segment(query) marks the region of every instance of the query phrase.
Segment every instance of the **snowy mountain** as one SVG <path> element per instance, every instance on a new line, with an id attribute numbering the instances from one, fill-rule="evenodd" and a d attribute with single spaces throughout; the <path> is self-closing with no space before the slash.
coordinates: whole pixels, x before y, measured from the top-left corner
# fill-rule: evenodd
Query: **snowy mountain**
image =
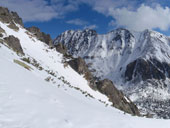
<path id="1" fill-rule="evenodd" d="M 150 30 L 146 30 L 142 32 L 137 32 L 131 31 L 124 29 L 117 29 L 103 35 L 98 34 L 93 30 L 88 29 L 81 31 L 82 30 L 73 31 L 75 30 L 70 30 L 63 33 L 56 38 L 53 45 L 63 44 L 67 49 L 68 53 L 76 57 L 80 56 L 80 57 L 84 58 L 90 69 L 93 74 L 100 79 L 104 79 L 106 78 L 112 80 L 115 85 L 134 101 L 141 110 L 141 112 L 153 114 L 157 117 L 164 118 L 170 118 L 169 105 L 169 100 L 170 94 L 169 90 L 170 84 L 170 38 L 163 35 L 157 32 Z"/>
<path id="2" fill-rule="evenodd" d="M 107 118 L 110 127 L 119 126 L 121 122 L 112 124 L 111 120 L 118 117 L 109 118 L 116 114 L 123 118 L 124 118 L 126 124 L 130 118 L 136 122 L 140 121 L 140 118 L 132 117 L 128 114 L 124 116 L 123 111 L 135 115 L 139 115 L 138 110 L 134 104 L 121 92 L 115 88 L 111 81 L 107 80 L 102 81 L 98 81 L 99 86 L 95 90 L 91 88 L 87 79 L 90 74 L 85 77 L 88 69 L 81 69 L 77 71 L 84 71 L 78 73 L 74 67 L 83 65 L 81 64 L 75 65 L 77 58 L 69 59 L 56 51 L 56 48 L 51 46 L 51 37 L 42 32 L 36 27 L 25 29 L 22 23 L 22 21 L 16 13 L 12 12 L 5 8 L 0 7 L 0 59 L 1 66 L 0 81 L 0 114 L 1 112 L 0 121 L 0 126 L 3 128 L 12 128 L 16 127 L 20 128 L 27 127 L 40 128 L 52 127 L 50 128 L 59 127 L 91 127 L 106 126 L 103 116 L 109 114 Z M 149 121 L 149 120 L 142 118 L 141 122 Z M 89 113 L 95 114 L 89 119 Z M 159 125 L 165 121 L 159 120 Z M 85 61 L 83 66 L 86 66 Z"/>
<path id="3" fill-rule="evenodd" d="M 1 64 L 0 80 L 0 128 L 51 128 L 97 128 L 101 127 L 110 128 L 116 127 L 125 128 L 145 128 L 143 127 L 166 128 L 169 126 L 170 121 L 161 119 L 150 119 L 143 117 L 132 116 L 111 106 L 114 103 L 120 103 L 116 105 L 125 105 L 124 107 L 129 109 L 130 106 L 134 106 L 132 102 L 113 86 L 112 82 L 108 80 L 98 81 L 99 90 L 94 90 L 89 86 L 89 82 L 81 72 L 86 70 L 79 68 L 77 73 L 75 67 L 74 69 L 72 64 L 66 65 L 65 61 L 69 63 L 72 62 L 76 62 L 77 58 L 72 59 L 68 59 L 57 51 L 56 48 L 51 47 L 50 43 L 50 39 L 48 35 L 45 35 L 35 28 L 30 31 L 30 30 L 25 29 L 19 17 L 14 13 L 10 12 L 5 8 L 0 8 L 0 66 Z M 109 91 L 114 91 L 115 92 L 108 97 L 107 95 Z M 113 95 L 117 102 L 114 102 Z M 13 14 L 15 14 L 15 19 L 13 15 Z M 134 108 L 130 109 L 134 111 Z"/>

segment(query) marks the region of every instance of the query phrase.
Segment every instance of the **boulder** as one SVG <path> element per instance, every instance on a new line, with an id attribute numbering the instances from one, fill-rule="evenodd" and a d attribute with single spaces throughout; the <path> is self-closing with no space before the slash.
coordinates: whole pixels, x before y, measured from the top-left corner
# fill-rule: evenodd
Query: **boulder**
<path id="1" fill-rule="evenodd" d="M 24 55 L 24 53 L 20 43 L 20 40 L 17 38 L 11 35 L 9 37 L 5 37 L 4 40 L 5 43 L 16 52 L 22 54 L 20 55 Z"/>

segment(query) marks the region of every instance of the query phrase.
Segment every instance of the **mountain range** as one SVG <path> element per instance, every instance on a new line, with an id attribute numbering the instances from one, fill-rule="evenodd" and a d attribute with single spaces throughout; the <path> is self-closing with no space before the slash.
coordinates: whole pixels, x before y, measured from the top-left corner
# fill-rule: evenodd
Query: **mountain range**
<path id="1" fill-rule="evenodd" d="M 54 40 L 51 39 L 50 35 L 40 31 L 40 29 L 36 27 L 25 28 L 21 18 L 14 12 L 9 11 L 8 8 L 0 7 L 0 63 L 1 67 L 0 78 L 0 127 L 5 128 L 52 128 L 56 127 L 67 128 L 78 128 L 82 127 L 94 128 L 105 127 L 109 128 L 113 127 L 128 128 L 140 128 L 153 126 L 155 128 L 167 128 L 169 125 L 169 120 L 158 119 L 147 119 L 152 117 L 161 118 L 170 118 L 169 113 L 169 78 L 170 74 L 169 59 L 169 46 L 170 48 L 169 38 L 157 32 L 149 30 L 142 32 L 134 32 L 124 29 L 118 29 L 110 32 L 104 35 L 97 34 L 96 31 L 87 29 L 74 31 L 70 30 L 63 33 Z"/>
<path id="2" fill-rule="evenodd" d="M 61 44 L 66 47 L 68 54 L 70 54 L 74 57 L 82 57 L 86 62 L 92 74 L 98 79 L 108 79 L 112 81 L 118 89 L 122 90 L 141 110 L 141 112 L 148 113 L 157 116 L 155 117 L 169 118 L 170 114 L 168 111 L 169 109 L 169 99 L 170 95 L 169 91 L 170 83 L 170 38 L 162 34 L 155 31 L 150 30 L 146 30 L 142 32 L 128 31 L 130 30 L 120 28 L 112 31 L 106 34 L 100 35 L 94 30 L 87 29 L 82 31 L 80 30 L 70 30 L 63 33 L 57 37 L 54 41 L 54 45 Z"/>

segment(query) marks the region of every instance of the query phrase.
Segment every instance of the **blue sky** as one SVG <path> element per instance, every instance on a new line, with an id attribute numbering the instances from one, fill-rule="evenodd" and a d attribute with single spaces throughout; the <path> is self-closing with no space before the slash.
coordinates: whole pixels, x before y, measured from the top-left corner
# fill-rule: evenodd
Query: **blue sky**
<path id="1" fill-rule="evenodd" d="M 98 32 L 101 33 L 105 33 L 111 30 L 109 26 L 108 25 L 112 18 L 111 17 L 107 17 L 102 14 L 95 11 L 93 11 L 91 7 L 85 4 L 81 4 L 79 9 L 80 10 L 76 11 L 66 14 L 64 18 L 58 19 L 52 19 L 46 22 L 26 22 L 25 25 L 27 27 L 33 26 L 37 26 L 42 29 L 41 30 L 51 34 L 53 38 L 57 37 L 55 36 L 67 30 L 74 29 L 84 29 L 90 27 L 88 28 L 94 29 Z"/>
<path id="2" fill-rule="evenodd" d="M 95 29 L 99 33 L 106 33 L 114 29 L 121 27 L 137 31 L 142 31 L 146 29 L 151 29 L 156 30 L 166 35 L 170 35 L 170 2 L 166 2 L 169 0 L 1 0 L 0 5 L 3 6 L 8 7 L 10 10 L 15 11 L 23 18 L 24 23 L 26 27 L 35 26 L 39 27 L 43 31 L 47 33 L 51 34 L 52 38 L 54 38 L 58 35 L 66 30 L 73 29 L 83 29 L 88 28 Z"/>

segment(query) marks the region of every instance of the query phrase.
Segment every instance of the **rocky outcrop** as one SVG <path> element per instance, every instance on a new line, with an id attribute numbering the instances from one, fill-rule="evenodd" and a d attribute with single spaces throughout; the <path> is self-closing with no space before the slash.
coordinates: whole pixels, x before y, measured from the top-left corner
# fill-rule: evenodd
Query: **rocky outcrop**
<path id="1" fill-rule="evenodd" d="M 125 97 L 123 93 L 116 88 L 112 82 L 113 81 L 107 80 L 109 79 L 104 79 L 104 80 L 97 82 L 97 87 L 99 91 L 107 96 L 112 103 L 113 106 L 125 112 L 129 113 L 133 115 L 137 115 L 139 116 L 140 114 L 138 110 L 138 109 L 135 104 L 133 104 L 129 98 Z"/>
<path id="2" fill-rule="evenodd" d="M 8 23 L 9 24 L 8 27 L 12 28 L 10 29 L 18 30 L 19 28 L 15 25 L 18 24 L 22 26 L 24 26 L 22 20 L 18 15 L 16 12 L 10 12 L 7 8 L 1 7 L 0 8 L 0 21 L 4 23 Z"/>
<path id="3" fill-rule="evenodd" d="M 96 86 L 95 82 L 96 80 L 95 79 L 89 70 L 88 67 L 85 62 L 82 58 L 78 57 L 79 58 L 75 58 L 67 62 L 75 71 L 82 75 L 84 75 L 85 79 L 89 82 L 89 85 L 92 89 L 96 90 Z"/>
<path id="4" fill-rule="evenodd" d="M 20 55 L 24 55 L 24 53 L 20 43 L 20 40 L 17 38 L 13 36 L 8 36 L 10 37 L 5 37 L 4 40 L 5 43 L 16 52 L 22 54 Z"/>
<path id="5" fill-rule="evenodd" d="M 88 69 L 85 62 L 82 58 L 79 57 L 74 59 L 69 61 L 68 63 L 74 70 L 80 74 L 85 74 L 88 70 Z"/>
<path id="6" fill-rule="evenodd" d="M 22 18 L 19 17 L 17 13 L 12 11 L 12 13 L 11 11 L 12 17 L 15 22 L 16 23 L 22 25 L 20 26 L 24 26 L 23 23 Z"/>
<path id="7" fill-rule="evenodd" d="M 138 59 L 132 62 L 133 63 L 128 64 L 126 68 L 125 75 L 127 81 L 136 80 L 140 81 L 141 80 L 146 81 L 144 80 L 150 79 L 165 80 L 166 77 L 169 77 L 170 79 L 170 65 L 164 62 L 165 63 L 162 63 L 155 59 L 146 60 L 142 59 Z"/>
<path id="8" fill-rule="evenodd" d="M 0 27 L 0 37 L 3 37 L 3 33 L 5 33 L 5 30 Z"/>
<path id="9" fill-rule="evenodd" d="M 52 46 L 52 40 L 50 35 L 48 34 L 43 33 L 45 32 L 41 32 L 39 28 L 32 26 L 34 27 L 31 27 L 27 28 L 27 30 L 34 34 L 37 38 L 38 39 L 41 41 L 46 43 L 47 45 Z"/>
<path id="10" fill-rule="evenodd" d="M 54 46 L 58 52 L 62 53 L 64 55 L 68 54 L 67 53 L 67 49 L 62 43 L 58 43 L 58 44 Z"/>

